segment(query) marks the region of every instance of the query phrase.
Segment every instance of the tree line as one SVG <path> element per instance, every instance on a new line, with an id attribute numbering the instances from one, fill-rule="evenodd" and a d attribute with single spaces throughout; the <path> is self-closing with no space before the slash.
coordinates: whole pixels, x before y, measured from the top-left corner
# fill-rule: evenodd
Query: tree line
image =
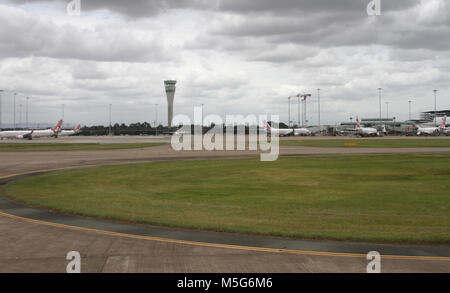
<path id="1" fill-rule="evenodd" d="M 121 124 L 117 123 L 111 126 L 112 127 L 102 125 L 90 126 L 86 126 L 82 127 L 78 135 L 85 136 L 103 136 L 111 134 L 116 136 L 119 135 L 153 135 L 170 134 L 178 130 L 181 126 L 169 128 L 168 126 L 159 125 L 156 127 L 147 122 L 142 123 L 138 122 L 136 123 L 132 123 L 128 125 L 123 123 Z M 234 133 L 237 134 L 240 129 L 244 129 L 246 135 L 250 130 L 248 126 L 234 126 Z M 202 132 L 205 133 L 211 130 L 216 124 L 212 124 L 209 126 L 202 126 Z M 286 124 L 280 122 L 279 127 L 282 128 L 288 128 Z M 194 134 L 194 125 L 191 125 L 191 133 Z M 225 134 L 226 132 L 226 127 L 223 127 Z"/>

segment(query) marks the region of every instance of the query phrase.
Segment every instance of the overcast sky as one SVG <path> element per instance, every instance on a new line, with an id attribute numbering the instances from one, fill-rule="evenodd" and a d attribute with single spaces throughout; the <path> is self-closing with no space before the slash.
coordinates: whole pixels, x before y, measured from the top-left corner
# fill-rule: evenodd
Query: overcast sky
<path id="1" fill-rule="evenodd" d="M 383 88 L 383 116 L 387 116 L 385 102 L 389 102 L 389 116 L 408 119 L 408 99 L 413 101 L 413 115 L 418 116 L 421 111 L 434 110 L 433 89 L 438 89 L 438 109 L 450 109 L 449 89 L 450 65 L 450 3 L 445 0 L 382 0 L 382 16 L 367 16 L 366 8 L 369 0 L 139 0 L 132 1 L 110 0 L 81 0 L 81 16 L 68 16 L 66 10 L 67 0 L 46 1 L 0 0 L 0 89 L 7 90 L 3 95 L 3 123 L 11 123 L 13 119 L 12 92 L 18 92 L 17 105 L 22 104 L 25 112 L 25 97 L 30 96 L 30 122 L 51 122 L 60 119 L 62 104 L 66 104 L 65 115 L 67 123 L 108 124 L 108 104 L 113 104 L 113 121 L 120 122 L 155 121 L 155 104 L 159 104 L 159 121 L 167 123 L 167 106 L 163 84 L 164 79 L 178 79 L 174 114 L 192 114 L 192 106 L 204 104 L 206 114 L 279 114 L 282 121 L 287 121 L 287 97 L 303 93 L 314 94 L 308 104 L 308 119 L 317 124 L 317 88 L 321 88 L 322 122 L 333 124 L 354 117 L 378 117 L 378 86 Z M 292 120 L 297 121 L 297 100 L 292 105 Z"/>

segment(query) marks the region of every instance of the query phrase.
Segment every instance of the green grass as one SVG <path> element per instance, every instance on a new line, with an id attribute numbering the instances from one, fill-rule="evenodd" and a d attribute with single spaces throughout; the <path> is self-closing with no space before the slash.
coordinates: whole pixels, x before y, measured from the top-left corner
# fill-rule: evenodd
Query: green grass
<path id="1" fill-rule="evenodd" d="M 131 149 L 151 147 L 161 145 L 164 143 L 111 143 L 107 144 L 91 143 L 0 143 L 0 152 L 22 152 L 45 151 L 70 151 L 93 150 L 106 150 L 127 149 Z"/>
<path id="2" fill-rule="evenodd" d="M 450 147 L 450 139 L 357 139 L 359 138 L 353 139 L 303 139 L 299 138 L 298 140 L 280 140 L 280 145 L 289 146 L 321 147 L 362 147 L 385 148 L 402 148 L 425 147 Z"/>
<path id="3" fill-rule="evenodd" d="M 264 234 L 304 238 L 417 243 L 450 243 L 450 154 L 435 155 L 377 155 L 326 157 L 300 157 L 282 158 L 275 162 L 263 162 L 253 159 L 204 161 L 162 162 L 132 165 L 112 166 L 65 171 L 25 178 L 10 183 L 2 188 L 3 194 L 21 201 L 63 212 L 135 222 L 223 231 Z"/>

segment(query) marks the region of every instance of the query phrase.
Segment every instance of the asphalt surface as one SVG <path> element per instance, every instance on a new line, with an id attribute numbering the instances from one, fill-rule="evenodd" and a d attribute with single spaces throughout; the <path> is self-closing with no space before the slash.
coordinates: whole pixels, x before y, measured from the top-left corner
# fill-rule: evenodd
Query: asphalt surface
<path id="1" fill-rule="evenodd" d="M 66 255 L 70 250 L 80 251 L 82 258 L 82 271 L 87 272 L 365 272 L 368 261 L 365 256 L 370 250 L 382 253 L 382 272 L 450 272 L 450 247 L 442 245 L 398 245 L 348 242 L 302 240 L 237 234 L 208 232 L 121 223 L 54 213 L 42 209 L 30 208 L 0 197 L 0 272 L 64 272 L 67 264 Z M 0 153 L 0 177 L 33 171 L 61 168 L 165 160 L 258 157 L 258 152 L 175 152 L 166 145 L 151 148 L 131 150 L 23 153 Z M 413 153 L 450 152 L 450 148 L 432 149 L 381 149 L 280 147 L 282 156 L 299 155 L 316 155 L 368 153 Z M 3 183 L 14 178 L 2 179 Z"/>

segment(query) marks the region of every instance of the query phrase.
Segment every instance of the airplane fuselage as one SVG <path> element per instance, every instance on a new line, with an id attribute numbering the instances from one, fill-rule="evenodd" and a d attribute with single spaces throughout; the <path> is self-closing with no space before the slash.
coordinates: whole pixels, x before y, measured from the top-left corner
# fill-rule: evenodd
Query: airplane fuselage
<path id="1" fill-rule="evenodd" d="M 76 134 L 73 130 L 63 130 L 57 135 L 62 137 L 69 136 Z"/>
<path id="2" fill-rule="evenodd" d="M 417 130 L 417 135 L 438 135 L 440 131 L 439 127 L 427 127 L 423 128 L 419 127 Z"/>
<path id="3" fill-rule="evenodd" d="M 279 136 L 285 136 L 292 135 L 293 133 L 293 129 L 276 129 L 272 128 L 267 132 L 272 133 Z"/>
<path id="4" fill-rule="evenodd" d="M 305 128 L 299 128 L 297 129 L 293 129 L 293 132 L 294 136 L 308 136 L 312 135 L 312 132 L 309 130 Z"/>
<path id="5" fill-rule="evenodd" d="M 378 136 L 379 134 L 378 130 L 374 128 L 359 128 L 359 134 L 362 136 Z"/>
<path id="6" fill-rule="evenodd" d="M 1 132 L 0 133 L 0 138 L 3 139 L 21 139 L 26 138 L 31 139 L 31 135 L 32 131 L 3 131 Z"/>
<path id="7" fill-rule="evenodd" d="M 48 130 L 36 130 L 32 135 L 33 138 L 35 138 L 50 137 L 55 136 L 55 132 L 50 129 L 46 129 Z"/>

